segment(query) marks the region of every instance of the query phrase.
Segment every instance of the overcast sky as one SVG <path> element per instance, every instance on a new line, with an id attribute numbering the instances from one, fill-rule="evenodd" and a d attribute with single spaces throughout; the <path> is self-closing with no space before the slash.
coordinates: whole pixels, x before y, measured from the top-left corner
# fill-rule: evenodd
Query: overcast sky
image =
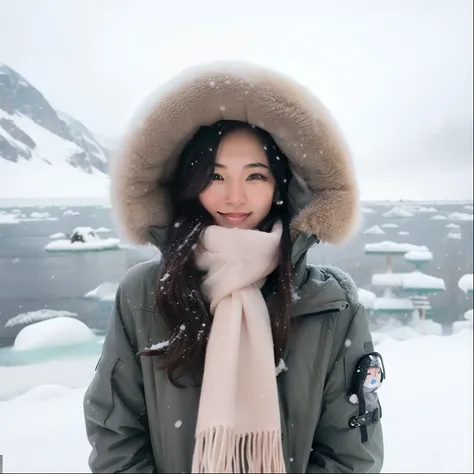
<path id="1" fill-rule="evenodd" d="M 38 88 L 56 109 L 62 110 L 82 121 L 94 132 L 113 138 L 119 136 L 139 104 L 151 91 L 185 67 L 209 60 L 226 59 L 248 60 L 279 69 L 310 87 L 333 112 L 345 133 L 353 151 L 363 197 L 464 199 L 472 197 L 472 107 L 473 93 L 472 0 L 290 0 L 241 0 L 234 2 L 219 0 L 133 0 L 0 0 L 0 60 L 15 69 Z"/>

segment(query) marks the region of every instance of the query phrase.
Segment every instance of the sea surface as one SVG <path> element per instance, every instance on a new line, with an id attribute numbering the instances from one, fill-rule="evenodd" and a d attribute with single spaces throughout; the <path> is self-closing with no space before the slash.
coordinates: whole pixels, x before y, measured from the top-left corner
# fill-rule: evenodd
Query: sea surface
<path id="1" fill-rule="evenodd" d="M 41 309 L 64 310 L 76 313 L 78 318 L 99 334 L 104 331 L 112 304 L 84 298 L 85 294 L 105 282 L 118 283 L 129 268 L 139 262 L 156 256 L 156 250 L 151 247 L 132 247 L 96 252 L 71 252 L 51 253 L 44 250 L 54 233 L 71 233 L 76 226 L 105 227 L 112 231 L 107 234 L 101 234 L 101 238 L 118 237 L 109 208 L 101 206 L 45 206 L 37 207 L 31 205 L 18 208 L 22 215 L 29 216 L 35 212 L 47 212 L 54 220 L 38 220 L 22 222 L 15 224 L 0 224 L 0 347 L 11 346 L 23 325 L 4 327 L 8 320 L 20 314 Z M 434 254 L 434 261 L 422 267 L 424 273 L 445 279 L 446 291 L 431 297 L 434 319 L 449 328 L 453 321 L 461 319 L 464 312 L 472 307 L 472 296 L 466 296 L 458 287 L 459 278 L 464 274 L 473 272 L 473 221 L 430 220 L 435 213 L 447 216 L 454 212 L 473 214 L 462 203 L 434 204 L 438 212 L 432 213 L 416 212 L 414 217 L 401 218 L 381 216 L 398 203 L 371 204 L 365 203 L 376 212 L 363 214 L 363 221 L 360 232 L 346 244 L 339 246 L 320 244 L 313 247 L 309 253 L 309 261 L 314 264 L 335 265 L 350 273 L 359 288 L 371 290 L 371 274 L 385 272 L 385 257 L 364 255 L 364 244 L 387 240 L 427 246 Z M 396 223 L 398 228 L 384 228 L 386 235 L 367 235 L 362 232 L 370 226 Z M 410 271 L 415 268 L 400 256 L 393 259 L 393 271 Z M 451 222 L 459 225 L 462 238 L 458 240 L 446 239 L 450 230 L 445 227 Z M 0 207 L 0 212 L 13 212 L 13 207 Z M 67 211 L 73 211 L 78 215 L 63 215 Z M 409 235 L 399 235 L 398 231 L 408 231 Z"/>

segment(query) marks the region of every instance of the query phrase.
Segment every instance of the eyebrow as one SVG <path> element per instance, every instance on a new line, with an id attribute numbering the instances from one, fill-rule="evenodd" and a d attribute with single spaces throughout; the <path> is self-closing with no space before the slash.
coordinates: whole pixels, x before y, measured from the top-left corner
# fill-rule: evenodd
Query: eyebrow
<path id="1" fill-rule="evenodd" d="M 244 166 L 244 168 L 257 168 L 262 167 L 266 169 L 269 169 L 269 166 L 259 162 L 253 162 L 255 163 L 250 163 Z M 218 168 L 224 169 L 228 167 L 220 163 L 215 163 L 215 167 Z"/>

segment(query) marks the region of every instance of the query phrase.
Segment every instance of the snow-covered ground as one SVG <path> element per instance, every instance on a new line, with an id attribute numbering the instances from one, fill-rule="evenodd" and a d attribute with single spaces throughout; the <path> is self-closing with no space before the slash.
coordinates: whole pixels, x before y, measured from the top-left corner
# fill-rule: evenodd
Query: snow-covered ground
<path id="1" fill-rule="evenodd" d="M 385 459 L 384 472 L 414 473 L 455 472 L 473 472 L 473 363 L 472 330 L 465 330 L 450 336 L 421 336 L 405 341 L 396 341 L 388 337 L 375 346 L 383 354 L 387 371 L 387 378 L 380 393 L 383 410 L 383 422 L 385 442 Z M 12 393 L 22 390 L 29 390 L 11 400 L 0 402 L 0 448 L 4 458 L 4 471 L 12 472 L 90 472 L 87 462 L 90 449 L 85 433 L 82 409 L 82 398 L 93 373 L 97 357 L 86 357 L 18 367 L 0 367 L 1 388 L 8 387 Z"/>

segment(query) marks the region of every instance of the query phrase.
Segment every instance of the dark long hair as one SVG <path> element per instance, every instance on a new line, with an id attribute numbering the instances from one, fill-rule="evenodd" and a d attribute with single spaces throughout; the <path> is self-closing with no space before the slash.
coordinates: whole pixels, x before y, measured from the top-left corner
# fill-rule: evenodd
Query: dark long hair
<path id="1" fill-rule="evenodd" d="M 164 320 L 171 332 L 171 338 L 165 351 L 145 350 L 142 355 L 164 354 L 162 368 L 167 370 L 170 382 L 176 386 L 181 386 L 176 380 L 186 372 L 196 375 L 202 370 L 207 342 L 212 322 L 209 306 L 200 289 L 202 275 L 196 266 L 193 252 L 203 229 L 213 223 L 213 219 L 201 204 L 198 197 L 211 183 L 220 143 L 228 133 L 238 130 L 249 130 L 259 139 L 266 153 L 271 171 L 276 181 L 276 196 L 268 214 L 257 228 L 262 231 L 270 231 L 275 221 L 281 219 L 283 230 L 280 245 L 280 263 L 276 270 L 268 277 L 266 286 L 276 293 L 276 306 L 270 315 L 274 346 L 275 363 L 280 358 L 289 335 L 291 311 L 291 277 L 292 273 L 291 256 L 290 221 L 292 210 L 288 195 L 288 188 L 291 178 L 288 160 L 267 131 L 241 121 L 223 120 L 208 126 L 202 126 L 188 142 L 179 157 L 175 173 L 169 187 L 170 197 L 174 214 L 163 253 L 163 268 L 156 294 L 156 306 L 159 314 Z"/>

